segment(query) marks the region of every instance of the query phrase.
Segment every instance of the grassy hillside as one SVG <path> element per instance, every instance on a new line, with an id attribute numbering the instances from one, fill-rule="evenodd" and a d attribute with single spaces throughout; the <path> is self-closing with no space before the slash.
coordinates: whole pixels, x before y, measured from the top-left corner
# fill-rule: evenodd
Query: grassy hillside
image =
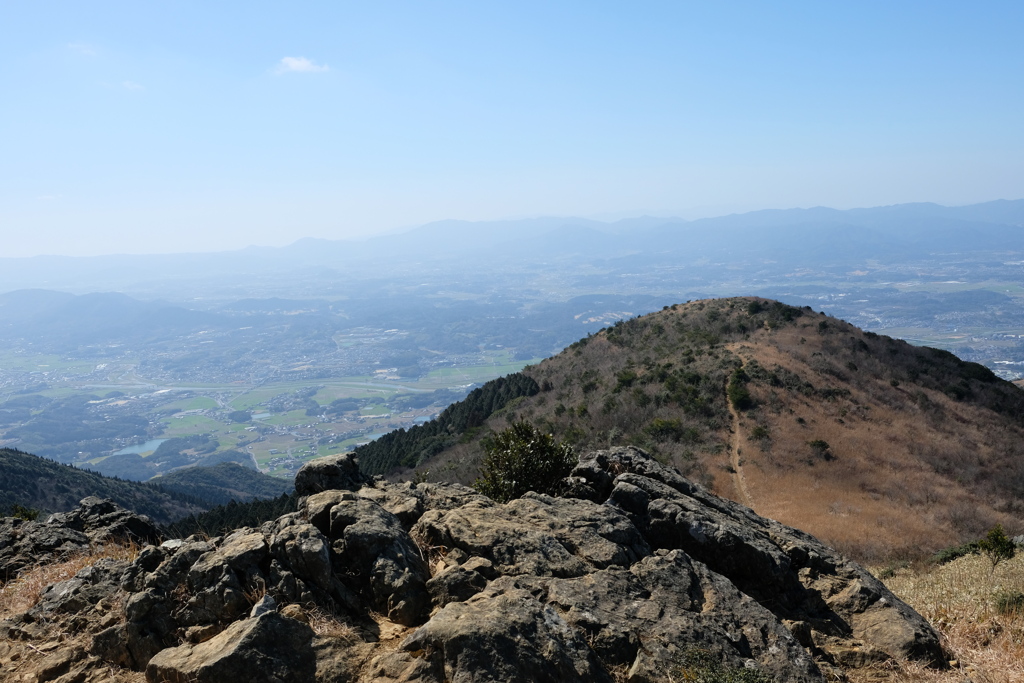
<path id="1" fill-rule="evenodd" d="M 206 510 L 210 504 L 195 497 L 176 492 L 162 490 L 157 486 L 108 478 L 96 473 L 79 469 L 12 449 L 0 449 L 0 515 L 7 514 L 14 504 L 46 512 L 59 512 L 73 509 L 83 497 L 96 496 L 112 499 L 123 507 L 147 515 L 157 522 L 163 524 Z"/>
<path id="2" fill-rule="evenodd" d="M 1016 557 L 995 567 L 983 555 L 969 555 L 940 566 L 875 567 L 874 574 L 884 577 L 884 583 L 939 630 L 955 664 L 945 672 L 906 662 L 902 671 L 893 672 L 890 664 L 878 664 L 873 680 L 888 680 L 894 683 L 963 683 L 970 680 L 979 683 L 1013 683 L 1024 680 L 1024 593 L 1024 555 L 1018 553 Z"/>
<path id="3" fill-rule="evenodd" d="M 244 502 L 256 499 L 272 499 L 291 492 L 294 488 L 292 482 L 267 475 L 233 462 L 224 462 L 210 467 L 196 467 L 180 469 L 152 480 L 152 483 L 160 485 L 162 489 L 199 498 L 216 505 L 223 505 L 232 500 Z"/>
<path id="4" fill-rule="evenodd" d="M 809 531 L 861 560 L 927 555 L 942 547 L 976 537 L 997 522 L 1017 531 L 1024 506 L 1024 392 L 979 365 L 964 362 L 944 351 L 920 347 L 862 330 L 820 313 L 752 297 L 690 302 L 617 324 L 576 343 L 558 355 L 522 371 L 541 391 L 506 402 L 472 430 L 445 435 L 449 445 L 417 468 L 430 479 L 470 482 L 478 475 L 483 440 L 516 419 L 526 419 L 582 450 L 624 444 L 639 445 L 725 496 L 749 505 L 760 513 Z"/>

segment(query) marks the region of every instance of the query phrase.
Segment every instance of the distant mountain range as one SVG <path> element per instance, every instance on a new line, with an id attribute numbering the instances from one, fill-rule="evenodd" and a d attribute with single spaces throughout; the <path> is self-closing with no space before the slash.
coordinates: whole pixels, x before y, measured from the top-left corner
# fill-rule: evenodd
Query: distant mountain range
<path id="1" fill-rule="evenodd" d="M 285 247 L 251 247 L 219 253 L 191 253 L 188 244 L 182 244 L 182 253 L 165 255 L 117 255 L 79 258 L 51 256 L 0 259 L 0 292 L 31 287 L 75 291 L 142 289 L 159 282 L 168 287 L 186 280 L 210 281 L 224 277 L 319 269 L 377 278 L 447 264 L 457 266 L 457 272 L 474 272 L 512 263 L 550 264 L 564 260 L 607 261 L 638 257 L 647 265 L 727 259 L 782 260 L 786 265 L 824 259 L 833 264 L 869 259 L 885 262 L 923 254 L 1018 250 L 1024 248 L 1024 200 L 1002 200 L 954 208 L 924 203 L 844 210 L 824 208 L 768 210 L 688 221 L 677 218 L 638 217 L 609 223 L 573 217 L 481 222 L 447 220 L 428 224 L 407 232 L 354 241 L 305 238 Z"/>

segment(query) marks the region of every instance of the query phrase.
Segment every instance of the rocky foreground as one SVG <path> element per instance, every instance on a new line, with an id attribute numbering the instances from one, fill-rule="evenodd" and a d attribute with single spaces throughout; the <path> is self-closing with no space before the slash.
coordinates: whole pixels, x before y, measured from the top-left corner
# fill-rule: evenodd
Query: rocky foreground
<path id="1" fill-rule="evenodd" d="M 691 670 L 743 673 L 727 680 L 807 682 L 842 679 L 843 672 L 894 658 L 923 660 L 940 667 L 946 661 L 935 630 L 870 574 L 811 537 L 712 494 L 637 450 L 622 448 L 586 454 L 567 481 L 567 497 L 532 495 L 501 505 L 461 485 L 367 482 L 347 455 L 308 463 L 295 480 L 304 500 L 298 512 L 215 539 L 193 537 L 146 545 L 133 561 L 103 559 L 45 590 L 37 605 L 0 623 L 0 666 L 40 681 L 98 681 L 139 671 L 151 682 L 446 681 L 659 681 L 696 679 Z M 4 520 L 0 525 L 0 576 L 12 576 L 30 566 L 113 537 L 154 542 L 158 529 L 108 502 L 87 498 L 79 509 L 43 523 Z"/>

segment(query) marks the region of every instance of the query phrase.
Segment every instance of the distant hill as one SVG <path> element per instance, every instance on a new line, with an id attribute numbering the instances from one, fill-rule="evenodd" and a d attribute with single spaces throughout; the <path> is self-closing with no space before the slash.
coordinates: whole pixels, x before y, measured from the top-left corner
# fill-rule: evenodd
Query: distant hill
<path id="1" fill-rule="evenodd" d="M 0 515 L 6 515 L 14 504 L 46 512 L 63 512 L 75 508 L 81 499 L 90 496 L 109 498 L 125 508 L 148 516 L 158 523 L 167 524 L 192 514 L 197 514 L 212 507 L 211 503 L 193 496 L 162 489 L 151 484 L 133 482 L 105 477 L 97 473 L 79 469 L 12 449 L 0 449 Z"/>
<path id="2" fill-rule="evenodd" d="M 639 446 L 726 496 L 753 507 L 757 512 L 803 529 L 864 560 L 925 555 L 950 544 L 977 537 L 997 522 L 1019 531 L 1024 498 L 1024 392 L 980 365 L 962 361 L 951 354 L 864 331 L 827 315 L 763 299 L 733 298 L 681 304 L 604 329 L 521 373 L 541 389 L 535 394 L 512 397 L 463 430 L 445 429 L 443 450 L 410 443 L 418 469 L 430 479 L 472 482 L 478 474 L 483 440 L 516 419 L 526 419 L 581 449 L 631 444 Z M 387 442 L 360 451 L 361 460 L 376 463 Z M 420 433 L 428 439 L 436 429 L 426 424 Z"/>
<path id="3" fill-rule="evenodd" d="M 292 482 L 267 475 L 234 462 L 224 462 L 208 467 L 194 467 L 179 469 L 150 481 L 167 491 L 196 497 L 217 505 L 226 504 L 232 500 L 239 502 L 246 502 L 256 499 L 270 499 L 291 493 L 294 489 Z"/>
<path id="4" fill-rule="evenodd" d="M 119 293 L 91 293 L 78 296 L 40 289 L 24 289 L 0 294 L 0 339 L 39 338 L 47 348 L 84 347 L 97 344 L 139 342 L 174 334 L 193 332 L 212 326 L 224 325 L 222 318 L 212 313 L 190 310 L 163 302 L 144 302 Z"/>
<path id="5" fill-rule="evenodd" d="M 230 501 L 247 502 L 256 499 L 277 499 L 283 494 L 290 494 L 294 488 L 291 482 L 266 475 L 232 462 L 223 462 L 212 466 L 186 468 L 147 482 L 128 481 L 73 467 L 13 449 L 0 449 L 0 517 L 8 513 L 15 504 L 49 513 L 66 511 L 75 508 L 81 499 L 90 496 L 109 498 L 125 508 L 150 517 L 158 523 L 166 525 L 192 515 L 198 515 Z"/>

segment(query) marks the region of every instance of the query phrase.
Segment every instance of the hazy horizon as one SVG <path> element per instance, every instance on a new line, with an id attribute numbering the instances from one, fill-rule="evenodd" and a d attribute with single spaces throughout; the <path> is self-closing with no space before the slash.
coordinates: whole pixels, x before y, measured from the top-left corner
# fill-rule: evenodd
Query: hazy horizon
<path id="1" fill-rule="evenodd" d="M 888 206 L 900 206 L 902 203 L 877 207 L 859 206 L 841 208 L 821 206 L 783 207 L 770 207 L 728 212 L 723 209 L 719 211 L 699 208 L 689 211 L 670 212 L 642 211 L 628 211 L 586 216 L 558 215 L 518 215 L 479 220 L 447 218 L 420 224 L 400 226 L 389 229 L 382 229 L 370 234 L 359 234 L 337 237 L 328 237 L 312 235 L 290 236 L 284 241 L 277 243 L 247 243 L 208 249 L 187 249 L 156 251 L 118 251 L 71 254 L 55 252 L 44 252 L 22 255 L 0 254 L 0 258 L 32 259 L 38 257 L 61 257 L 82 258 L 116 256 L 165 256 L 196 254 L 213 254 L 243 250 L 249 248 L 281 248 L 293 245 L 307 239 L 320 239 L 334 241 L 364 242 L 376 238 L 395 236 L 410 232 L 436 224 L 450 222 L 476 224 L 483 226 L 524 221 L 549 219 L 554 220 L 583 220 L 612 226 L 619 222 L 643 218 L 651 218 L 668 222 L 681 220 L 686 222 L 743 215 L 775 210 L 780 211 L 822 209 L 840 210 L 884 208 Z M 953 205 L 945 205 L 934 202 L 912 202 L 904 204 L 935 204 L 949 208 L 960 206 L 972 206 L 976 203 Z M 1002 201 L 1020 201 L 1002 198 L 997 198 L 980 204 Z"/>
<path id="2" fill-rule="evenodd" d="M 840 5 L 798 2 L 646 3 L 523 2 L 512 4 L 382 2 L 360 5 L 314 2 L 300 8 L 239 3 L 148 5 L 109 0 L 83 5 L 62 0 L 4 7 L 0 26 L 0 69 L 6 89 L 0 124 L 7 133 L 0 161 L 0 225 L 6 237 L 0 255 L 218 252 L 250 245 L 283 246 L 303 237 L 342 239 L 396 231 L 446 219 L 477 221 L 526 216 L 720 215 L 757 209 L 826 206 L 840 209 L 920 202 L 960 205 L 1024 196 L 1024 129 L 1021 125 L 1024 5 L 1005 1 L 969 6 L 951 2 Z"/>

